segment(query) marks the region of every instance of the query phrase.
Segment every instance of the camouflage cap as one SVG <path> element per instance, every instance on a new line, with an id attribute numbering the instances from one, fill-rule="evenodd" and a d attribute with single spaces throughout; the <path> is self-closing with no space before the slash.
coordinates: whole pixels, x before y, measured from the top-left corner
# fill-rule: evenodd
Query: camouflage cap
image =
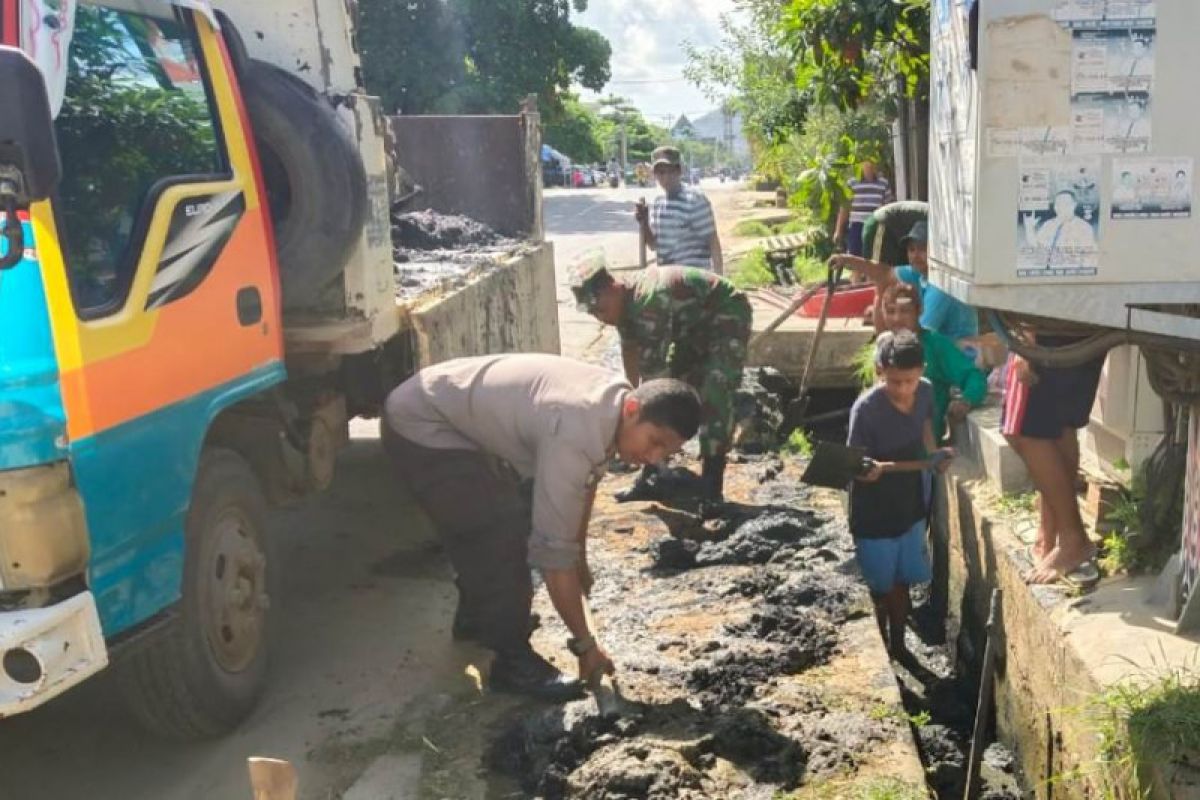
<path id="1" fill-rule="evenodd" d="M 603 251 L 588 253 L 573 266 L 569 284 L 579 310 L 590 313 L 594 310 L 598 295 L 598 291 L 613 280 L 608 270 Z"/>
<path id="2" fill-rule="evenodd" d="M 660 146 L 652 152 L 652 163 L 654 167 L 665 166 L 681 167 L 682 163 L 682 156 L 679 149 L 671 146 Z"/>

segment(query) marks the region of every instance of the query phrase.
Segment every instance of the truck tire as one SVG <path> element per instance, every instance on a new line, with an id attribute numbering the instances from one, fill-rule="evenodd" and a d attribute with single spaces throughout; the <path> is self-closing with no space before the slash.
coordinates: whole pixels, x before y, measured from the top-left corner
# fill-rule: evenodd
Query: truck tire
<path id="1" fill-rule="evenodd" d="M 185 527 L 186 538 L 181 597 L 175 617 L 118 663 L 118 683 L 132 713 L 143 726 L 159 735 L 180 741 L 210 738 L 230 731 L 251 712 L 265 686 L 268 666 L 268 586 L 274 575 L 266 526 L 267 506 L 257 479 L 249 465 L 235 452 L 214 447 L 202 455 Z"/>
<path id="2" fill-rule="evenodd" d="M 284 309 L 311 308 L 324 290 L 341 274 L 363 229 L 367 211 L 366 174 L 357 146 L 329 103 L 303 80 L 271 64 L 250 58 L 242 77 L 243 96 L 251 122 L 268 197 L 281 276 Z"/>

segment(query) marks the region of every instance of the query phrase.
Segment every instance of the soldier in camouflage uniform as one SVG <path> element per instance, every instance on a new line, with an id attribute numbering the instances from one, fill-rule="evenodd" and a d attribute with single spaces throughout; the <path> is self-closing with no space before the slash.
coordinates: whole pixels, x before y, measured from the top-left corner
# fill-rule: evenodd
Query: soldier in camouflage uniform
<path id="1" fill-rule="evenodd" d="M 628 380 L 636 386 L 638 381 L 672 376 L 690 383 L 702 396 L 703 412 L 700 439 L 705 500 L 721 503 L 723 496 L 723 476 L 732 434 L 734 397 L 742 377 L 753 315 L 747 297 L 729 281 L 709 271 L 687 267 L 652 267 L 628 280 L 612 276 L 599 260 L 584 265 L 575 276 L 571 286 L 580 307 L 604 323 L 615 325 L 620 333 L 624 366 Z M 648 470 L 622 499 L 643 499 L 651 493 L 652 472 Z"/>

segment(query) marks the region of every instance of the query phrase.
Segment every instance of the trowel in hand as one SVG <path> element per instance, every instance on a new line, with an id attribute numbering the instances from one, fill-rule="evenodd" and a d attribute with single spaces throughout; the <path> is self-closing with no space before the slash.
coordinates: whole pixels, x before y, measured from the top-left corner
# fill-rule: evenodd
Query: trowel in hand
<path id="1" fill-rule="evenodd" d="M 595 699 L 598 713 L 601 718 L 608 719 L 616 719 L 627 715 L 626 703 L 620 691 L 618 680 L 614 675 L 608 675 L 600 668 L 587 677 L 586 682 L 589 690 Z M 583 597 L 582 601 L 584 614 L 589 629 L 595 636 L 596 628 L 591 613 L 587 597 Z"/>

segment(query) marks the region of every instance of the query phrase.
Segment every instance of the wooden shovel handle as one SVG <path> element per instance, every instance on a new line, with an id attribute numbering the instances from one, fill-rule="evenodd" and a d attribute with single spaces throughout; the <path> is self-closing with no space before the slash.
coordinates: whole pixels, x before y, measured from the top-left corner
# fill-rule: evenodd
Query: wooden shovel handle
<path id="1" fill-rule="evenodd" d="M 298 781 L 295 767 L 286 760 L 268 758 L 252 757 L 247 760 L 254 800 L 296 800 L 298 788 Z"/>

